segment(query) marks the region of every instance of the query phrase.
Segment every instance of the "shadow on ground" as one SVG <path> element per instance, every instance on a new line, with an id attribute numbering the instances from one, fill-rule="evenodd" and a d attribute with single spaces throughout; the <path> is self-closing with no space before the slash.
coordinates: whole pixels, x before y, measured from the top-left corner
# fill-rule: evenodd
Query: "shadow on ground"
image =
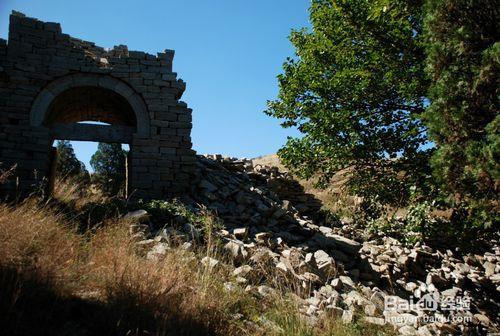
<path id="1" fill-rule="evenodd" d="M 172 301 L 172 307 L 171 311 L 162 315 L 155 308 L 138 304 L 138 298 L 131 296 L 123 297 L 112 302 L 104 302 L 93 299 L 84 299 L 65 293 L 50 280 L 38 273 L 37 270 L 21 271 L 12 267 L 0 266 L 0 330 L 3 335 L 19 336 L 24 335 L 148 335 L 156 334 L 173 335 L 212 335 L 216 332 L 196 321 L 176 314 L 176 303 Z"/>

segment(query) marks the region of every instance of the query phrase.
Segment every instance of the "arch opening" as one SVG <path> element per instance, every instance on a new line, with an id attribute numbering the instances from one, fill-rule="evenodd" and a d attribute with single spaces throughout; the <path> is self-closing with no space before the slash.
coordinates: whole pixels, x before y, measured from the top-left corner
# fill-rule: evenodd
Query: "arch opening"
<path id="1" fill-rule="evenodd" d="M 92 121 L 108 123 L 116 127 L 126 127 L 133 128 L 135 133 L 144 137 L 150 137 L 150 118 L 146 106 L 141 97 L 129 86 L 121 80 L 108 76 L 89 74 L 76 74 L 60 78 L 52 82 L 38 95 L 33 104 L 30 114 L 30 122 L 32 126 L 43 126 L 52 129 L 56 123 L 66 125 L 83 121 Z M 87 139 L 72 139 L 76 140 L 93 140 Z"/>
<path id="2" fill-rule="evenodd" d="M 141 97 L 125 84 L 117 79 L 105 76 L 81 75 L 75 75 L 58 79 L 47 86 L 37 97 L 32 107 L 30 119 L 32 125 L 47 128 L 52 146 L 58 140 L 68 140 L 72 142 L 92 142 L 106 144 L 117 144 L 131 146 L 134 134 L 145 136 L 149 135 L 149 116 Z M 58 154 L 56 148 L 52 147 L 49 160 L 50 166 L 48 176 L 49 186 L 49 192 L 53 193 L 56 174 L 56 165 Z M 125 168 L 124 195 L 128 196 L 131 174 L 131 149 L 123 158 Z M 116 183 L 109 179 L 110 184 Z M 116 160 L 122 162 L 122 158 Z"/>
<path id="3" fill-rule="evenodd" d="M 48 127 L 58 123 L 68 124 L 89 121 L 104 123 L 112 125 L 128 126 L 136 129 L 137 125 L 137 120 L 134 111 L 125 98 L 113 91 L 105 88 L 86 86 L 71 88 L 59 94 L 51 103 L 45 116 L 44 125 Z"/>

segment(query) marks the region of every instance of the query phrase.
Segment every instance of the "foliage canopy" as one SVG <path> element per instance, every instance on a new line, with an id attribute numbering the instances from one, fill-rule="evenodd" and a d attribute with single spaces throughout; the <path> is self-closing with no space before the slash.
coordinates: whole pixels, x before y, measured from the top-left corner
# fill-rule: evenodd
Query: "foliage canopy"
<path id="1" fill-rule="evenodd" d="M 426 4 L 426 18 L 425 22 L 427 38 L 428 70 L 432 80 L 429 92 L 431 104 L 424 114 L 431 138 L 437 144 L 437 150 L 432 159 L 435 176 L 442 188 L 460 202 L 468 204 L 470 214 L 483 223 L 487 222 L 498 200 L 500 145 L 500 118 L 498 114 L 499 103 L 500 45 L 499 41 L 500 29 L 499 1 L 491 0 L 428 0 Z"/>
<path id="2" fill-rule="evenodd" d="M 57 153 L 56 172 L 58 175 L 64 178 L 75 177 L 81 177 L 88 176 L 88 173 L 83 163 L 77 159 L 70 141 L 66 140 L 59 140 L 56 144 Z"/>
<path id="3" fill-rule="evenodd" d="M 292 31 L 290 39 L 296 49 L 296 57 L 287 59 L 283 66 L 284 73 L 278 76 L 280 92 L 277 99 L 268 103 L 267 114 L 283 120 L 283 127 L 297 127 L 304 136 L 300 138 L 289 138 L 286 144 L 278 153 L 284 163 L 300 176 L 308 179 L 318 173 L 322 183 L 326 182 L 336 173 L 343 170 L 349 172 L 349 188 L 360 196 L 375 197 L 383 203 L 402 203 L 407 199 L 411 187 L 420 184 L 428 173 L 426 164 L 428 152 L 422 149 L 426 142 L 426 129 L 420 118 L 425 109 L 428 82 L 425 72 L 424 41 L 422 31 L 422 8 L 420 4 L 401 0 L 392 2 L 390 8 L 382 3 L 363 0 L 338 1 L 326 0 L 313 0 L 310 10 L 311 30 Z"/>
<path id="4" fill-rule="evenodd" d="M 124 188 L 125 178 L 125 170 L 126 151 L 124 151 L 119 143 L 99 143 L 98 148 L 94 155 L 91 158 L 90 164 L 94 170 L 94 174 L 92 176 L 92 181 L 96 184 L 106 193 L 110 195 L 116 195 Z"/>

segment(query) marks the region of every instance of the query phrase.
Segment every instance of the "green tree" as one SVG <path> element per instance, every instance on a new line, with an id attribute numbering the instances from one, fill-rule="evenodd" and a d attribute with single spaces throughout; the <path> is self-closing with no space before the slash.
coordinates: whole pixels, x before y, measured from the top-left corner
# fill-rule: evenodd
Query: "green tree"
<path id="1" fill-rule="evenodd" d="M 310 9 L 311 30 L 292 31 L 290 39 L 296 50 L 296 57 L 287 59 L 283 66 L 285 72 L 278 76 L 280 91 L 276 100 L 268 102 L 267 114 L 280 119 L 283 127 L 297 127 L 304 136 L 297 138 L 289 138 L 286 144 L 278 153 L 283 162 L 295 173 L 304 178 L 309 178 L 315 175 L 320 176 L 320 183 L 328 182 L 335 173 L 347 169 L 349 176 L 349 188 L 356 194 L 367 197 L 378 197 L 382 203 L 401 203 L 406 200 L 411 186 L 419 184 L 427 174 L 427 152 L 421 150 L 426 141 L 426 129 L 419 118 L 425 109 L 428 81 L 424 70 L 425 58 L 422 29 L 423 10 L 420 1 L 313 0 Z"/>
<path id="2" fill-rule="evenodd" d="M 94 174 L 92 176 L 92 181 L 96 184 L 106 193 L 110 195 L 116 195 L 124 189 L 125 179 L 125 168 L 126 152 L 122 149 L 121 144 L 113 143 L 112 144 L 106 143 L 99 143 L 98 148 L 91 158 L 90 164 L 94 170 Z"/>
<path id="3" fill-rule="evenodd" d="M 432 80 L 429 95 L 431 103 L 425 114 L 425 118 L 431 138 L 437 145 L 437 150 L 432 159 L 435 175 L 444 190 L 454 195 L 456 200 L 472 205 L 470 214 L 481 220 L 491 216 L 494 201 L 498 201 L 500 142 L 499 130 L 500 120 L 498 113 L 499 103 L 500 45 L 499 41 L 500 27 L 499 1 L 494 0 L 428 0 L 426 4 L 427 16 L 425 20 L 428 43 L 428 70 Z"/>
<path id="4" fill-rule="evenodd" d="M 56 144 L 57 152 L 56 173 L 60 176 L 64 178 L 73 177 L 83 177 L 89 174 L 88 173 L 83 162 L 79 161 L 76 156 L 73 148 L 69 140 L 58 140 Z"/>

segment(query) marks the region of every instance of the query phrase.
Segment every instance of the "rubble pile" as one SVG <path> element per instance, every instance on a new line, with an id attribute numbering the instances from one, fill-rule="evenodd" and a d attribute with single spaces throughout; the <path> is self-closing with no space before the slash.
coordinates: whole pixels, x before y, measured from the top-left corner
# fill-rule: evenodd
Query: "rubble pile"
<path id="1" fill-rule="evenodd" d="M 296 285 L 303 316 L 313 325 L 322 317 L 338 317 L 348 324 L 361 313 L 366 322 L 381 325 L 391 325 L 402 335 L 484 334 L 499 331 L 500 249 L 498 242 L 493 242 L 491 250 L 481 255 L 465 254 L 449 250 L 440 251 L 419 243 L 409 248 L 389 237 L 368 241 L 358 241 L 345 237 L 338 229 L 320 225 L 297 209 L 302 204 L 295 190 L 290 193 L 290 199 L 283 199 L 265 185 L 292 178 L 272 167 L 253 166 L 250 160 L 212 156 L 199 158 L 197 165 L 198 170 L 190 196 L 183 201 L 194 207 L 204 206 L 217 214 L 225 224 L 218 234 L 224 242 L 224 248 L 233 258 L 235 265 L 233 282 L 224 284 L 227 289 L 241 286 L 258 296 L 272 295 L 277 291 L 276 278 Z M 144 240 L 153 243 L 147 257 L 158 257 L 169 248 L 164 229 L 162 238 Z M 211 267 L 217 267 L 219 260 L 207 257 L 200 262 Z M 185 227 L 187 249 L 194 228 Z M 261 274 L 264 263 L 272 269 L 273 279 L 266 273 Z"/>

